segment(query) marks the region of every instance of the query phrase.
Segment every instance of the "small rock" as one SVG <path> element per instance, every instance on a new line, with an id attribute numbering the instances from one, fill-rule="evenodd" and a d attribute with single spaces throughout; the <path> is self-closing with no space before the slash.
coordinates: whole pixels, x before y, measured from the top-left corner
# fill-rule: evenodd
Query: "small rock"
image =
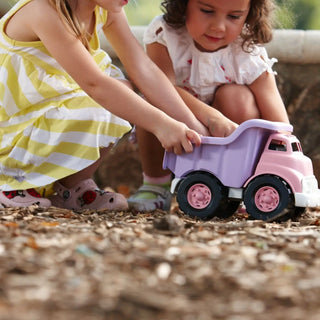
<path id="1" fill-rule="evenodd" d="M 184 223 L 176 216 L 171 214 L 168 214 L 160 218 L 154 219 L 153 223 L 153 227 L 158 230 L 165 231 L 170 231 L 179 232 L 184 227 Z"/>

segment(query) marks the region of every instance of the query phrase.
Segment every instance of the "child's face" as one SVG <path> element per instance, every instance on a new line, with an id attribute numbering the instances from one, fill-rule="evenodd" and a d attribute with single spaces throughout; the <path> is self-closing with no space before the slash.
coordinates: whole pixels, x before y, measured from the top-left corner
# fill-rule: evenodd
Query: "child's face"
<path id="1" fill-rule="evenodd" d="M 193 39 L 197 47 L 200 51 L 211 52 L 218 50 L 226 46 L 236 39 L 241 32 L 250 8 L 250 0 L 189 0 L 188 2 L 186 14 L 186 27 L 190 35 Z"/>

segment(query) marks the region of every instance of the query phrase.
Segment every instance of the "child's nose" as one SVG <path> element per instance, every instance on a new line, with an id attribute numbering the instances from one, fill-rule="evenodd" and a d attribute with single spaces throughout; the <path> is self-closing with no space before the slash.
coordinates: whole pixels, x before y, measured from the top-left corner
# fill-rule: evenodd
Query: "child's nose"
<path id="1" fill-rule="evenodd" d="M 215 31 L 224 32 L 225 30 L 225 23 L 224 19 L 219 17 L 214 17 L 216 18 L 212 20 L 210 27 L 210 29 Z"/>

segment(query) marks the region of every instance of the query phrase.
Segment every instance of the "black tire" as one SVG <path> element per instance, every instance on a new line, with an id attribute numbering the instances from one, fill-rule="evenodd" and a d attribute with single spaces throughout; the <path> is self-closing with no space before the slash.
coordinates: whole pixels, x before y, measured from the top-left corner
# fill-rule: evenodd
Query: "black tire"
<path id="1" fill-rule="evenodd" d="M 292 208 L 287 211 L 284 215 L 279 218 L 278 218 L 274 221 L 281 222 L 282 222 L 290 220 L 294 221 L 298 221 L 298 220 L 305 211 L 307 209 L 304 207 L 297 207 L 291 206 Z"/>
<path id="2" fill-rule="evenodd" d="M 240 200 L 231 200 L 226 197 L 221 201 L 221 202 L 219 206 L 215 212 L 215 216 L 216 216 L 222 219 L 226 219 L 232 216 L 237 210 L 238 209 L 241 202 Z"/>
<path id="3" fill-rule="evenodd" d="M 292 202 L 292 192 L 287 184 L 277 176 L 260 176 L 251 181 L 245 190 L 244 195 L 244 202 L 246 209 L 250 216 L 256 219 L 267 221 L 272 221 L 283 218 L 288 212 L 287 207 L 288 209 Z"/>
<path id="4" fill-rule="evenodd" d="M 220 182 L 216 178 L 205 173 L 193 173 L 185 178 L 180 184 L 178 188 L 177 195 L 177 201 L 181 210 L 186 214 L 192 217 L 195 217 L 203 219 L 209 219 L 215 216 L 215 212 L 219 206 L 222 198 L 222 187 Z M 191 199 L 195 198 L 197 199 L 191 201 Z M 199 198 L 197 194 L 197 193 L 199 194 Z M 200 200 L 198 202 L 198 197 Z"/>

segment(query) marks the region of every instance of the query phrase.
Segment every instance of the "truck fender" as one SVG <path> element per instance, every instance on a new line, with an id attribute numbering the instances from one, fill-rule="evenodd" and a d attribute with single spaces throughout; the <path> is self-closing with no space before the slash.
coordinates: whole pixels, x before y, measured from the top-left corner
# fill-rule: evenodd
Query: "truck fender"
<path id="1" fill-rule="evenodd" d="M 296 193 L 296 192 L 291 183 L 288 182 L 288 179 L 282 178 L 284 177 L 277 175 L 279 174 L 269 173 L 270 172 L 262 174 L 255 175 L 251 177 L 246 182 L 244 185 L 244 189 L 248 186 L 251 181 L 258 177 L 267 176 L 272 176 L 277 177 L 286 183 L 291 190 L 293 194 Z M 296 183 L 299 181 L 294 182 Z M 301 185 L 301 180 L 300 183 Z"/>

